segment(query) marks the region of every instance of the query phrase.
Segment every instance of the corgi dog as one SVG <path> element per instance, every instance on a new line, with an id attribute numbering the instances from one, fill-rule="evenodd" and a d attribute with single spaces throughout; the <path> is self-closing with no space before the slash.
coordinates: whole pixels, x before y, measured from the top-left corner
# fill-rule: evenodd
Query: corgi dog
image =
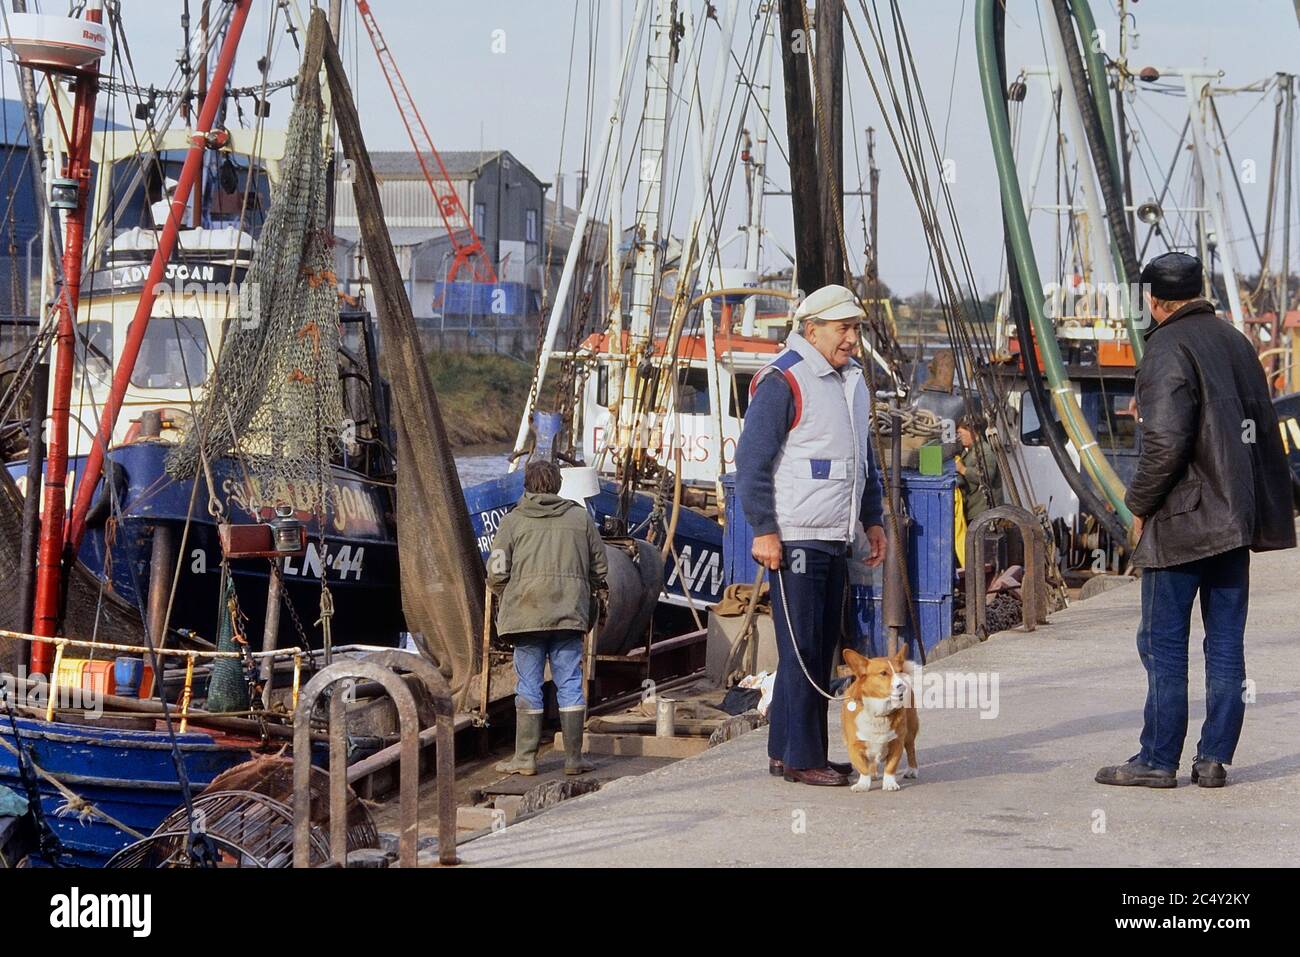
<path id="1" fill-rule="evenodd" d="M 919 728 L 919 721 L 912 695 L 912 668 L 905 646 L 892 657 L 868 658 L 850 649 L 843 649 L 843 658 L 853 674 L 840 709 L 842 732 L 852 765 L 860 774 L 851 790 L 869 791 L 878 762 L 882 762 L 882 789 L 886 791 L 901 790 L 896 774 L 904 752 L 907 756 L 908 767 L 901 777 L 915 779 L 918 775 L 915 741 Z"/>

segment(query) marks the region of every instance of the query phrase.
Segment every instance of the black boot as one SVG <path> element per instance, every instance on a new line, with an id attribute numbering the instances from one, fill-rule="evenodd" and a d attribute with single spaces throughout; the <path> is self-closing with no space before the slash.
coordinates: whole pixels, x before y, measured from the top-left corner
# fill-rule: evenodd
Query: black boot
<path id="1" fill-rule="evenodd" d="M 1156 769 L 1134 759 L 1123 765 L 1102 767 L 1096 774 L 1095 779 L 1100 784 L 1123 786 L 1136 786 L 1156 788 L 1175 788 L 1178 782 L 1174 771 Z"/>
<path id="2" fill-rule="evenodd" d="M 1193 762 L 1191 774 L 1191 781 L 1203 788 L 1218 788 L 1226 785 L 1226 767 L 1220 762 L 1198 757 Z"/>

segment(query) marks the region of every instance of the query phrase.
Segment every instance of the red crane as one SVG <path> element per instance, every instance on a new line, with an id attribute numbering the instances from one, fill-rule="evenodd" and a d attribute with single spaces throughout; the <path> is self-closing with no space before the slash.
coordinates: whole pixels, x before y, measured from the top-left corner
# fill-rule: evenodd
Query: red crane
<path id="1" fill-rule="evenodd" d="M 357 0 L 358 11 L 366 28 L 422 170 L 451 241 L 455 254 L 447 275 L 448 281 L 454 281 L 463 267 L 471 268 L 475 282 L 497 282 L 497 275 L 438 152 L 434 146 L 422 119 L 366 0 Z M 445 192 L 439 192 L 434 176 L 447 186 Z M 436 165 L 437 172 L 431 169 L 430 160 Z M 456 226 L 458 217 L 463 226 Z"/>

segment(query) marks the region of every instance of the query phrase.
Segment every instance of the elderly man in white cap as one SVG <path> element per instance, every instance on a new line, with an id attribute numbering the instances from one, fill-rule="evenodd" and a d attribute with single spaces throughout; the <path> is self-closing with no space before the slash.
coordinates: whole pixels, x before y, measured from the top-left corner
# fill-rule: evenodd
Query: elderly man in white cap
<path id="1" fill-rule="evenodd" d="M 791 331 L 784 350 L 754 377 L 737 456 L 737 488 L 743 511 L 754 532 L 753 557 L 770 571 L 779 664 L 769 716 L 769 772 L 788 781 L 823 786 L 848 785 L 849 765 L 828 763 L 828 707 L 821 691 L 829 688 L 835 650 L 844 628 L 848 593 L 848 562 L 860 524 L 865 530 L 869 553 L 860 556 L 871 567 L 884 561 L 886 541 L 882 518 L 882 489 L 869 438 L 871 399 L 858 361 L 859 325 L 866 315 L 854 294 L 844 286 L 829 285 L 809 295 L 794 312 L 798 331 Z"/>

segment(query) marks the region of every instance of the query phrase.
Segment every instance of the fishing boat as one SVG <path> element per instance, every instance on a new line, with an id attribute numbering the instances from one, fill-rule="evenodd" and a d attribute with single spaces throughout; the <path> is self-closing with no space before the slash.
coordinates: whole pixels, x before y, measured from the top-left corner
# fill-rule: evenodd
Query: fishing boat
<path id="1" fill-rule="evenodd" d="M 4 399 L 11 411 L 27 391 L 32 424 L 23 456 L 8 463 L 0 504 L 6 530 L 4 560 L 18 587 L 0 617 L 6 719 L 0 732 L 0 783 L 27 797 L 41 837 L 34 861 L 58 866 L 100 864 L 183 807 L 192 820 L 192 798 L 216 777 L 293 733 L 285 724 L 307 675 L 336 657 L 367 656 L 400 640 L 404 630 L 396 552 L 393 445 L 371 318 L 363 308 L 340 309 L 323 237 L 325 116 L 320 96 L 298 96 L 287 132 L 263 129 L 264 107 L 253 129 L 230 131 L 218 121 L 232 64 L 253 3 L 240 0 L 205 22 L 201 42 L 186 52 L 205 92 L 184 128 L 169 127 L 190 86 L 168 91 L 173 109 L 153 123 L 153 97 L 136 112 L 149 132 L 91 131 L 97 92 L 123 83 L 97 73 L 109 31 L 124 44 L 118 10 L 91 2 L 81 17 L 11 16 L 7 45 L 22 67 L 74 78 L 71 103 L 55 81 L 43 145 L 51 154 L 51 212 L 66 211 L 61 282 L 54 281 L 55 256 L 46 256 L 50 308 Z M 240 377 L 240 337 L 275 363 Z M 48 399 L 37 388 L 47 348 L 54 367 Z M 66 49 L 50 39 L 68 34 L 89 37 L 90 49 Z M 331 641 L 332 629 L 362 643 Z M 40 553 L 23 548 L 39 534 Z"/>
<path id="2" fill-rule="evenodd" d="M 207 474 L 190 478 L 168 474 L 165 461 L 194 424 L 195 409 L 204 401 L 226 324 L 250 321 L 249 302 L 239 300 L 274 192 L 279 191 L 285 130 L 265 128 L 262 118 L 250 129 L 223 130 L 223 143 L 202 159 L 201 183 L 188 204 L 128 380 L 102 469 L 113 480 L 113 521 L 109 529 L 109 494 L 99 494 L 77 556 L 130 604 L 168 597 L 173 628 L 205 632 L 221 596 L 217 510 L 231 522 L 250 523 L 272 519 L 276 505 L 287 506 L 305 524 L 309 541 L 306 557 L 282 563 L 283 590 L 298 619 L 316 620 L 320 610 L 320 582 L 327 579 L 338 592 L 335 622 L 360 640 L 393 646 L 404 631 L 397 588 L 390 423 L 378 369 L 373 321 L 367 311 L 351 309 L 340 316 L 346 333 L 338 358 L 338 374 L 351 384 L 345 392 L 349 440 L 331 465 L 327 495 L 335 503 L 321 528 L 310 490 L 274 476 L 260 488 L 239 458 L 215 457 Z M 97 168 L 90 204 L 89 267 L 82 282 L 75 334 L 77 344 L 71 416 L 82 426 L 71 432 L 68 446 L 69 494 L 75 497 L 83 468 L 97 439 L 94 420 L 111 393 L 120 351 L 130 347 L 130 329 L 193 133 L 179 128 L 156 131 L 150 142 L 133 129 L 95 133 L 90 146 Z M 263 621 L 271 570 L 267 561 L 243 560 L 231 564 L 246 615 Z M 25 489 L 27 462 L 22 458 L 6 464 L 21 489 Z"/>

